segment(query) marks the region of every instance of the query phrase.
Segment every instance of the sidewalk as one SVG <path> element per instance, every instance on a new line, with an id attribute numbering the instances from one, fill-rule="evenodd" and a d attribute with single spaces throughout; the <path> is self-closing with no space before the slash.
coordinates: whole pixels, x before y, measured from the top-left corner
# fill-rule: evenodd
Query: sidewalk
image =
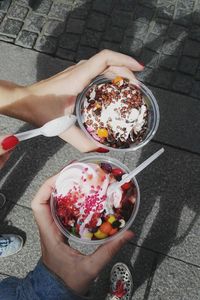
<path id="1" fill-rule="evenodd" d="M 138 215 L 133 226 L 136 236 L 133 242 L 129 243 L 106 268 L 93 288 L 94 300 L 103 300 L 109 284 L 109 272 L 115 261 L 123 261 L 130 266 L 134 279 L 134 292 L 133 299 L 168 300 L 200 300 L 200 294 L 200 220 L 199 216 L 200 210 L 199 202 L 200 194 L 199 184 L 200 172 L 200 29 L 200 0 L 142 0 L 138 1 L 126 0 L 96 0 L 92 1 L 82 0 L 42 0 L 38 1 L 18 0 L 0 1 L 0 78 L 14 81 L 23 84 L 28 84 L 52 75 L 81 59 L 86 59 L 103 48 L 107 48 L 126 53 L 145 63 L 145 71 L 137 76 L 148 85 L 157 98 L 160 109 L 161 119 L 159 129 L 153 141 L 137 152 L 120 156 L 114 152 L 109 154 L 119 159 L 132 169 L 155 151 L 163 146 L 165 151 L 161 158 L 138 176 L 141 193 L 141 203 Z M 43 181 L 57 171 L 69 160 L 80 156 L 79 152 L 57 139 L 37 138 L 19 146 L 0 175 L 0 188 L 8 200 L 6 208 L 0 211 L 1 224 L 0 232 L 18 232 L 26 239 L 24 248 L 17 255 L 2 261 L 0 267 L 0 279 L 12 275 L 22 277 L 34 267 L 40 254 L 39 238 L 30 207 L 31 199 Z M 24 130 L 31 127 L 23 122 L 0 116 L 0 132 Z"/>

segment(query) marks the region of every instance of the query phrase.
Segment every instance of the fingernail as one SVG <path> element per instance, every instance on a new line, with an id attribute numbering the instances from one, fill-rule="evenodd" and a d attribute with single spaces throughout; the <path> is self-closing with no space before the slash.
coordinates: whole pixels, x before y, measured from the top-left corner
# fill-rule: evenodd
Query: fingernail
<path id="1" fill-rule="evenodd" d="M 143 67 L 145 67 L 145 64 L 142 62 L 137 62 Z"/>
<path id="2" fill-rule="evenodd" d="M 100 147 L 92 151 L 89 152 L 92 152 L 104 153 L 108 153 L 109 151 L 110 150 Z"/>
<path id="3" fill-rule="evenodd" d="M 1 145 L 4 151 L 5 150 L 10 150 L 16 146 L 19 142 L 18 138 L 16 136 L 12 135 L 13 136 L 9 136 L 4 139 L 1 143 Z"/>

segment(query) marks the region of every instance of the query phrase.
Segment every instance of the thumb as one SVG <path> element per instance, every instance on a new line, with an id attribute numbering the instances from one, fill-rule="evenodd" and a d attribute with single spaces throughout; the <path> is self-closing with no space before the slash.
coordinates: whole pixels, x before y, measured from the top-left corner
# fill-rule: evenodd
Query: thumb
<path id="1" fill-rule="evenodd" d="M 19 141 L 16 136 L 12 135 L 7 135 L 5 136 L 1 136 L 0 139 L 0 156 L 13 149 L 19 142 Z"/>
<path id="2" fill-rule="evenodd" d="M 103 268 L 113 257 L 122 247 L 122 246 L 134 237 L 134 233 L 130 231 L 125 231 L 119 238 L 108 243 L 100 247 L 91 255 L 92 261 L 94 264 L 94 268 L 96 268 L 96 270 L 95 270 L 97 273 L 98 274 Z"/>

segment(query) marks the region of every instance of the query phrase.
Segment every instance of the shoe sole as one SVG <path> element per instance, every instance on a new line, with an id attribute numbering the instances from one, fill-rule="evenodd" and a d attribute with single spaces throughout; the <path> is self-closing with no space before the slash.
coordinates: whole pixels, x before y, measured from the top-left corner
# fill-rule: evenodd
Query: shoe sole
<path id="1" fill-rule="evenodd" d="M 133 282 L 131 273 L 128 267 L 123 263 L 119 262 L 114 265 L 111 271 L 110 279 L 112 287 L 112 291 L 114 287 L 114 283 L 118 280 L 125 282 L 126 290 L 127 288 L 127 294 L 121 299 L 126 300 L 130 300 L 132 295 L 133 286 Z"/>

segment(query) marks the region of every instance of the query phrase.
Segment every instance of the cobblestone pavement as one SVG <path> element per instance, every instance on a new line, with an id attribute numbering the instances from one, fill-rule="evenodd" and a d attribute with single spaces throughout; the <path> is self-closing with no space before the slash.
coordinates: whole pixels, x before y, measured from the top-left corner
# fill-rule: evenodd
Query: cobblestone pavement
<path id="1" fill-rule="evenodd" d="M 145 63 L 146 67 L 145 71 L 140 78 L 149 84 L 195 97 L 200 99 L 200 0 L 100 0 L 19 0 L 0 0 L 0 40 L 15 44 L 23 47 L 29 48 L 68 60 L 75 61 L 89 57 L 103 48 L 113 49 L 133 56 Z"/>

